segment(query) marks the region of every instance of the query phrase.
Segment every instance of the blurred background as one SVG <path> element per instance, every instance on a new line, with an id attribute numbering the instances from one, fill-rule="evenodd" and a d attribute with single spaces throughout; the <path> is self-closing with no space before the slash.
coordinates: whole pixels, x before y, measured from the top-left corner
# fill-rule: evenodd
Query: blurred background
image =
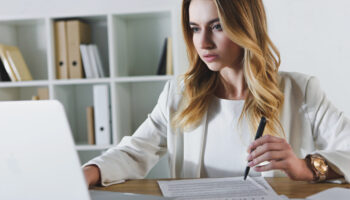
<path id="1" fill-rule="evenodd" d="M 41 87 L 46 87 L 48 91 L 47 98 L 60 100 L 71 113 L 67 113 L 73 130 L 80 158 L 82 163 L 101 153 L 105 149 L 119 142 L 122 136 L 132 134 L 152 109 L 165 82 L 185 72 L 188 67 L 185 48 L 182 36 L 180 23 L 181 0 L 35 0 L 17 0 L 7 1 L 1 0 L 0 13 L 0 44 L 18 46 L 22 53 L 34 80 L 28 82 L 8 83 L 0 82 L 0 100 L 26 100 L 32 96 L 30 93 Z M 269 32 L 272 40 L 280 51 L 282 63 L 280 70 L 300 72 L 316 76 L 320 81 L 322 87 L 333 104 L 349 116 L 350 112 L 350 96 L 348 87 L 350 86 L 350 11 L 350 1 L 346 0 L 264 0 L 268 19 Z M 82 80 L 58 80 L 57 73 L 55 69 L 55 39 L 54 22 L 71 18 L 84 20 L 93 27 L 98 27 L 92 31 L 92 40 L 99 48 L 106 75 L 97 79 Z M 92 87 L 97 84 L 106 84 L 109 88 L 109 99 L 111 106 L 111 111 L 109 115 L 111 122 L 111 142 L 107 145 L 90 144 L 87 134 L 87 125 L 85 107 L 93 103 Z M 166 37 L 172 37 L 172 60 L 173 72 L 169 74 L 156 74 L 163 50 L 163 42 Z M 166 157 L 154 168 L 150 174 L 151 178 L 165 177 L 169 175 L 166 169 Z M 155 41 L 157 48 L 143 40 Z M 85 102 L 83 107 L 78 103 L 71 102 Z M 152 67 L 141 66 L 143 62 Z M 71 99 L 73 94 L 78 95 Z M 80 113 L 79 117 L 74 113 Z"/>

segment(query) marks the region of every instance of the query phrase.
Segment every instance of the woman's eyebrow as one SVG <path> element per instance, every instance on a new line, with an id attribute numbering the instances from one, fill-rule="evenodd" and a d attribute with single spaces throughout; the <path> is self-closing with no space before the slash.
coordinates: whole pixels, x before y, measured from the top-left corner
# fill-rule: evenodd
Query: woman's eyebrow
<path id="1" fill-rule="evenodd" d="M 216 18 L 211 20 L 206 24 L 212 24 L 219 21 L 219 18 Z M 193 25 L 199 25 L 195 23 L 195 22 L 191 22 L 188 24 Z"/>

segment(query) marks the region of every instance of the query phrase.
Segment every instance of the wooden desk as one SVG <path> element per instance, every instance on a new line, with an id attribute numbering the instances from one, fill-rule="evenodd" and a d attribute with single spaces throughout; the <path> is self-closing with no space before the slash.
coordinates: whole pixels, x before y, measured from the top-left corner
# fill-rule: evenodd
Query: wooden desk
<path id="1" fill-rule="evenodd" d="M 335 187 L 339 187 L 350 188 L 350 184 L 341 184 L 321 183 L 313 184 L 305 182 L 299 181 L 293 181 L 288 178 L 266 178 L 267 181 L 278 194 L 282 194 L 287 196 L 290 198 L 304 198 L 308 196 L 319 192 L 329 188 Z M 125 192 L 143 194 L 147 194 L 161 196 L 161 192 L 156 180 L 148 179 L 144 179 L 140 180 L 131 180 L 124 182 L 126 183 L 118 184 L 106 187 L 95 187 L 91 189 L 112 191 L 121 192 Z"/>

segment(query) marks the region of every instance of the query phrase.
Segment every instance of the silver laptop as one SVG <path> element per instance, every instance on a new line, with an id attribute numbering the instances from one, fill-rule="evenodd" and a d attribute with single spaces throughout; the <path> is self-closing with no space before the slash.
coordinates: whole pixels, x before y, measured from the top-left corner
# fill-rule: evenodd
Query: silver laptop
<path id="1" fill-rule="evenodd" d="M 53 100 L 51 101 L 32 101 L 0 102 L 0 191 L 0 200 L 26 199 L 45 200 L 80 200 L 99 199 L 103 200 L 116 199 L 166 199 L 162 197 L 143 195 L 130 195 L 121 193 L 97 191 L 88 191 L 75 148 L 69 125 L 63 107 L 58 101 Z"/>

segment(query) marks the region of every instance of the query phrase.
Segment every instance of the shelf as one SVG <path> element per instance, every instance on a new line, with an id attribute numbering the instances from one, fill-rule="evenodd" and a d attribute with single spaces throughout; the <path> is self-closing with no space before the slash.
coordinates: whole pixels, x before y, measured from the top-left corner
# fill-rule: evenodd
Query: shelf
<path id="1" fill-rule="evenodd" d="M 25 87 L 42 86 L 48 86 L 49 84 L 49 82 L 45 80 L 35 80 L 33 81 L 26 81 L 10 82 L 0 82 L 0 88 L 4 88 L 19 87 Z"/>
<path id="2" fill-rule="evenodd" d="M 17 46 L 21 51 L 34 80 L 19 82 L 0 82 L 0 101 L 7 101 L 30 100 L 38 94 L 38 88 L 45 87 L 49 93 L 50 98 L 60 101 L 64 107 L 66 113 L 81 162 L 83 163 L 100 154 L 120 141 L 122 137 L 132 135 L 142 122 L 146 119 L 148 114 L 151 113 L 166 82 L 170 80 L 175 79 L 176 75 L 157 75 L 158 63 L 162 53 L 165 38 L 173 37 L 173 53 L 177 52 L 177 38 L 176 23 L 173 10 L 168 7 L 157 9 L 146 8 L 139 10 L 128 9 L 121 11 L 103 13 L 99 15 L 86 15 L 82 16 L 76 15 L 47 16 L 36 19 L 0 20 L 0 44 Z M 69 20 L 78 19 L 90 25 L 91 29 L 91 43 L 97 44 L 105 74 L 104 78 L 78 79 L 56 79 L 56 47 L 54 23 L 58 20 Z M 86 107 L 93 106 L 93 86 L 101 84 L 108 85 L 109 91 L 111 130 L 112 145 L 88 145 L 87 123 L 86 116 Z M 173 55 L 173 67 L 175 73 L 177 68 L 176 56 Z"/>
<path id="3" fill-rule="evenodd" d="M 117 136 L 117 142 L 119 142 L 123 136 L 132 135 L 139 126 L 147 117 L 147 116 L 152 110 L 156 104 L 159 96 L 164 86 L 166 81 L 154 81 L 152 82 L 133 82 L 115 83 L 116 102 L 117 124 L 116 128 Z"/>
<path id="4" fill-rule="evenodd" d="M 98 145 L 76 145 L 76 150 L 81 151 L 97 150 L 105 150 L 109 148 L 113 147 L 113 145 L 104 145 L 102 146 Z"/>
<path id="5" fill-rule="evenodd" d="M 168 10 L 163 12 L 142 13 L 127 15 L 113 15 L 112 20 L 112 32 L 115 38 L 113 46 L 114 48 L 115 46 L 116 58 L 115 66 L 111 66 L 116 70 L 113 77 L 134 76 L 155 75 L 157 71 L 158 63 L 160 59 L 163 45 L 165 38 L 172 36 L 171 27 L 171 14 Z"/>
<path id="6" fill-rule="evenodd" d="M 93 84 L 104 83 L 108 83 L 112 80 L 109 78 L 97 78 L 95 79 L 72 79 L 58 80 L 54 80 L 53 83 L 55 85 L 70 85 L 87 84 Z"/>
<path id="7" fill-rule="evenodd" d="M 0 21 L 0 43 L 6 45 L 17 46 L 20 50 L 29 69 L 31 73 L 34 80 L 48 80 L 47 45 L 48 41 L 46 37 L 46 24 L 44 19 L 29 19 L 27 20 L 20 20 Z"/>
<path id="8" fill-rule="evenodd" d="M 114 82 L 120 83 L 135 82 L 144 82 L 165 81 L 173 79 L 175 79 L 173 75 L 157 75 L 153 76 L 137 76 L 129 77 L 107 78 L 83 79 L 70 79 L 58 80 L 54 80 L 50 82 L 46 80 L 23 81 L 15 82 L 0 82 L 0 88 L 22 87 L 49 86 L 51 82 L 52 84 L 57 86 L 64 85 L 70 85 L 91 84 L 97 84 L 106 83 L 106 84 Z"/>
<path id="9" fill-rule="evenodd" d="M 38 91 L 37 91 L 39 87 L 26 86 L 24 87 L 4 87 L 0 88 L 0 101 L 17 101 L 28 100 L 32 100 L 32 97 L 38 95 Z M 45 85 L 44 86 L 45 88 Z"/>
<path id="10" fill-rule="evenodd" d="M 57 18 L 53 19 L 52 24 L 54 21 L 61 20 L 68 20 L 77 19 L 89 25 L 91 32 L 91 44 L 96 44 L 100 55 L 103 69 L 106 77 L 109 77 L 110 73 L 109 66 L 109 49 L 108 40 L 107 15 L 98 15 L 96 16 L 78 16 L 74 17 L 74 16 L 67 18 Z"/>
<path id="11" fill-rule="evenodd" d="M 113 80 L 116 82 L 121 82 L 119 83 L 128 82 L 144 82 L 161 81 L 165 81 L 170 80 L 174 78 L 174 76 L 158 75 L 154 75 L 156 76 L 140 76 L 126 77 L 122 77 L 114 78 Z"/>
<path id="12" fill-rule="evenodd" d="M 74 139 L 76 144 L 87 144 L 88 139 L 87 138 L 87 131 L 86 110 L 87 106 L 93 106 L 94 102 L 93 101 L 93 87 L 95 84 L 91 84 L 73 85 L 58 85 L 54 86 L 54 99 L 58 100 L 62 103 L 64 107 L 70 124 Z M 111 133 L 112 135 L 112 128 Z"/>

